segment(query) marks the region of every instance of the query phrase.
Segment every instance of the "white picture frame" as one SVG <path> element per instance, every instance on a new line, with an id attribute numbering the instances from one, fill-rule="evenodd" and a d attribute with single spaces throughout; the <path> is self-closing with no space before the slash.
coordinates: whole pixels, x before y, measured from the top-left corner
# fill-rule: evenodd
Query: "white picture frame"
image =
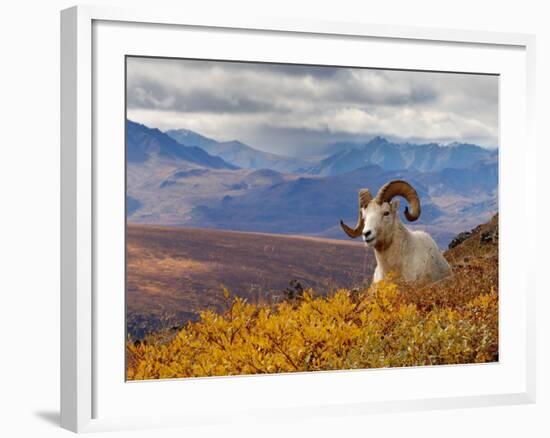
<path id="1" fill-rule="evenodd" d="M 510 230 L 519 222 L 535 230 L 535 143 L 533 131 L 535 38 L 531 35 L 388 26 L 360 23 L 315 22 L 301 19 L 195 16 L 190 11 L 134 10 L 105 7 L 79 6 L 61 11 L 61 408 L 61 427 L 77 432 L 200 424 L 252 417 L 335 415 L 528 403 L 535 401 L 534 280 L 534 238 L 516 240 Z M 501 236 L 501 285 L 513 285 L 517 295 L 504 294 L 501 310 L 501 336 L 508 353 L 495 367 L 473 366 L 434 367 L 268 376 L 227 377 L 211 379 L 190 379 L 190 384 L 179 381 L 126 383 L 119 363 L 125 352 L 117 352 L 105 341 L 110 333 L 118 333 L 124 318 L 119 299 L 112 302 L 100 294 L 107 290 L 124 294 L 116 273 L 102 267 L 108 261 L 119 269 L 124 262 L 119 250 L 105 252 L 105 242 L 121 243 L 120 226 L 102 213 L 111 208 L 120 210 L 120 199 L 107 193 L 103 180 L 114 181 L 116 196 L 124 169 L 116 168 L 118 154 L 111 169 L 98 149 L 108 142 L 123 151 L 125 145 L 119 142 L 124 116 L 118 112 L 124 79 L 120 74 L 121 54 L 149 55 L 158 51 L 163 37 L 189 38 L 193 31 L 201 35 L 192 55 L 228 53 L 222 58 L 255 60 L 267 56 L 275 60 L 300 62 L 300 50 L 282 55 L 265 47 L 278 47 L 278 40 L 295 39 L 292 44 L 309 48 L 311 60 L 323 65 L 341 53 L 314 50 L 333 39 L 336 48 L 393 46 L 388 57 L 373 61 L 390 68 L 485 72 L 503 75 L 500 121 L 504 147 L 500 166 Z M 207 398 L 195 397 L 192 406 L 169 409 L 160 400 L 176 397 L 183 384 L 196 394 L 217 395 L 220 405 Z M 147 405 L 147 416 L 131 407 L 131 399 L 155 400 L 154 405 Z M 297 388 L 297 404 L 286 403 L 280 389 Z M 235 44 L 228 40 L 225 47 L 216 40 L 220 32 L 230 32 Z M 418 61 L 407 60 L 405 47 L 419 51 Z M 529 208 L 507 209 L 514 199 L 521 199 Z M 233 409 L 224 410 L 220 406 L 238 392 Z M 166 44 L 162 57 L 181 50 Z M 450 379 L 455 381 L 454 389 L 437 386 Z M 431 380 L 433 388 L 424 390 L 419 386 Z M 127 402 L 130 406 L 126 412 L 116 408 Z M 386 388 L 389 395 L 382 398 L 380 388 Z M 259 397 L 246 405 L 252 393 Z M 108 102 L 113 114 L 103 111 Z M 391 60 L 400 52 L 400 62 Z M 505 183 L 513 176 L 514 185 Z M 140 39 L 147 28 L 147 38 Z M 478 390 L 471 389 L 478 382 Z"/>

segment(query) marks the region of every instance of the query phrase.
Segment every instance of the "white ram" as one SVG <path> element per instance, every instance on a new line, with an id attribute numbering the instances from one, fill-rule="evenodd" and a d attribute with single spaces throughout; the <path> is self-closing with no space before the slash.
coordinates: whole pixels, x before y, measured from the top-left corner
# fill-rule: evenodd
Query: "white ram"
<path id="1" fill-rule="evenodd" d="M 362 236 L 366 246 L 374 248 L 377 265 L 374 274 L 373 282 L 379 281 L 392 272 L 405 281 L 426 283 L 438 281 L 450 275 L 451 269 L 437 245 L 428 233 L 421 231 L 414 231 L 407 228 L 401 221 L 399 217 L 399 200 L 392 198 L 399 196 L 405 198 L 409 205 L 404 212 L 405 217 L 411 222 L 417 220 L 421 212 L 420 202 L 417 192 L 409 183 L 399 180 L 394 180 L 384 185 L 374 198 L 366 188 L 359 191 L 359 219 L 355 228 L 350 228 L 340 220 L 340 224 L 349 237 L 355 238 Z"/>

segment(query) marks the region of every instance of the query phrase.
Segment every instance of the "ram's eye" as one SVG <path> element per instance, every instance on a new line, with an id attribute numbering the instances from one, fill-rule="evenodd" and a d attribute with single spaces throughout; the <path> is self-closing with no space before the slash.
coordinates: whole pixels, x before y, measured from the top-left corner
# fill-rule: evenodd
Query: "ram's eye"
<path id="1" fill-rule="evenodd" d="M 388 211 L 386 211 L 382 214 L 385 216 L 389 216 L 390 212 Z"/>

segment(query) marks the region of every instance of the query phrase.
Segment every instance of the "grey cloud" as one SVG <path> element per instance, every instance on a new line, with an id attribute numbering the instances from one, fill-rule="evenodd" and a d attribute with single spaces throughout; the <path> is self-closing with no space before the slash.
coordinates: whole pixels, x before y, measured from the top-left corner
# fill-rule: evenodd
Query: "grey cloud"
<path id="1" fill-rule="evenodd" d="M 160 82 L 146 78 L 141 78 L 128 85 L 128 97 L 127 104 L 130 109 L 145 109 L 168 110 L 186 112 L 240 112 L 244 113 L 270 111 L 277 108 L 272 102 L 256 100 L 250 97 L 227 94 L 222 95 L 213 93 L 206 89 L 193 89 L 183 92 L 166 87 Z"/>
<path id="2" fill-rule="evenodd" d="M 304 66 L 297 64 L 258 64 L 256 68 L 258 71 L 262 71 L 268 70 L 274 73 L 279 73 L 283 75 L 294 76 L 307 76 L 319 79 L 331 79 L 342 73 L 340 72 L 344 69 L 336 67 L 316 66 L 308 65 Z"/>
<path id="3" fill-rule="evenodd" d="M 378 134 L 395 139 L 421 141 L 467 141 L 489 146 L 498 146 L 498 78 L 493 76 L 330 67 L 230 62 L 129 58 L 127 85 L 128 115 L 143 123 L 163 129 L 187 128 L 221 140 L 238 139 L 264 150 L 281 153 L 311 152 L 321 145 L 337 141 L 361 141 Z"/>

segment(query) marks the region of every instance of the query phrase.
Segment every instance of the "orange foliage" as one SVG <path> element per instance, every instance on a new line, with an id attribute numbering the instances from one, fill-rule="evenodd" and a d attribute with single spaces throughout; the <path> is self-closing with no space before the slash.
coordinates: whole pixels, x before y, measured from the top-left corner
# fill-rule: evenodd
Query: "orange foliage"
<path id="1" fill-rule="evenodd" d="M 129 365 L 127 371 L 128 379 L 151 379 L 289 372 L 467 363 L 496 361 L 498 357 L 498 296 L 495 288 L 478 290 L 476 296 L 465 293 L 457 298 L 440 300 L 441 304 L 426 305 L 421 294 L 415 295 L 411 287 L 400 290 L 396 282 L 384 281 L 361 291 L 340 290 L 330 297 L 314 297 L 312 291 L 307 291 L 298 300 L 280 303 L 273 306 L 251 304 L 240 298 L 231 299 L 228 310 L 222 314 L 206 311 L 202 313 L 200 321 L 188 325 L 167 341 L 161 337 L 152 337 L 141 343 L 128 342 Z M 442 285 L 435 285 L 427 292 L 433 296 L 445 289 Z M 455 282 L 460 283 L 459 275 L 455 275 Z"/>

